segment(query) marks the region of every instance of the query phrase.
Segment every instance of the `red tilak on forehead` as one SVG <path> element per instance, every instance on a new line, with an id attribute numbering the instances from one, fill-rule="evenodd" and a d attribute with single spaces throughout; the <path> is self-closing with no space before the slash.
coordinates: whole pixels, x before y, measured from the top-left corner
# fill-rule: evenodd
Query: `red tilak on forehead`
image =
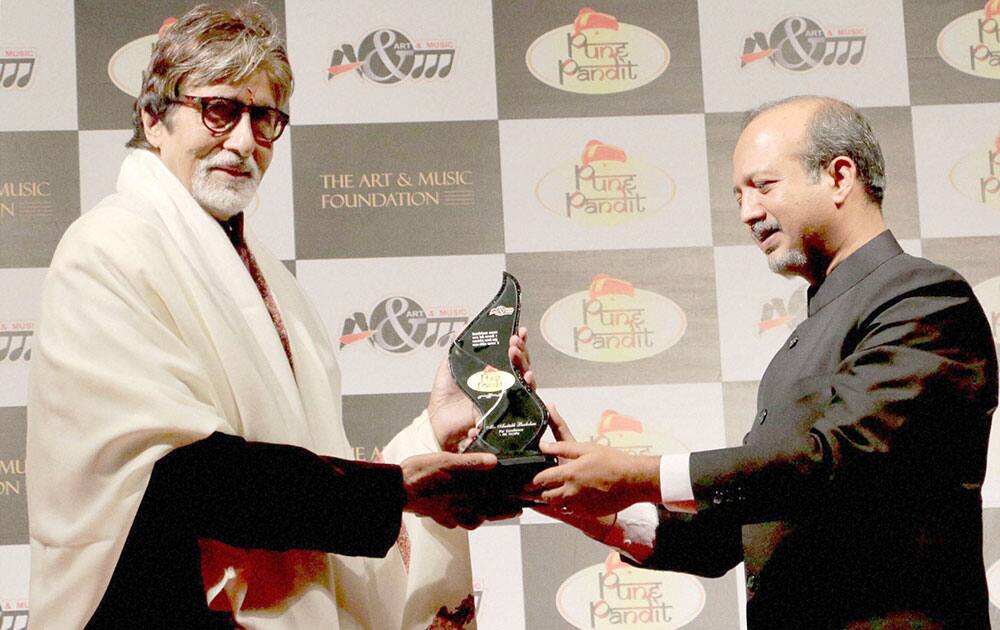
<path id="1" fill-rule="evenodd" d="M 245 87 L 249 95 L 249 100 L 251 105 L 255 104 L 254 103 L 254 99 L 255 97 L 253 89 L 249 87 Z"/>

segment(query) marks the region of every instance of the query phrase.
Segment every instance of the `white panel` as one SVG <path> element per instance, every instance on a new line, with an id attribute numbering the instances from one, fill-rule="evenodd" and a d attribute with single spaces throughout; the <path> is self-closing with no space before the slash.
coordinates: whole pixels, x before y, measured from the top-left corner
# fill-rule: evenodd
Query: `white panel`
<path id="1" fill-rule="evenodd" d="M 508 252 L 671 247 L 710 245 L 712 241 L 708 190 L 704 116 L 696 115 L 501 121 L 500 130 L 506 244 Z"/>
<path id="2" fill-rule="evenodd" d="M 640 455 L 680 454 L 726 446 L 721 383 L 697 383 L 659 385 L 539 389 L 539 395 L 548 404 L 554 404 L 567 422 L 578 441 L 595 442 Z M 550 523 L 555 521 L 532 510 L 525 510 L 521 518 L 522 523 Z"/>
<path id="3" fill-rule="evenodd" d="M 30 358 L 34 348 L 43 279 L 47 270 L 42 268 L 25 268 L 21 269 L 0 269 L 0 286 L 5 297 L 0 302 L 0 406 L 24 406 L 27 402 L 27 387 Z"/>
<path id="4" fill-rule="evenodd" d="M 497 113 L 491 2 L 484 0 L 443 0 L 432 3 L 416 3 L 399 0 L 372 3 L 289 0 L 285 3 L 289 52 L 296 78 L 296 89 L 291 101 L 293 120 L 299 124 L 496 119 Z M 332 76 L 329 71 L 336 51 L 350 45 L 360 66 Z M 368 69 L 377 79 L 366 78 L 357 71 Z M 337 66 L 352 61 L 345 56 Z"/>
<path id="5" fill-rule="evenodd" d="M 834 3 L 820 3 L 803 0 L 767 0 L 748 3 L 741 0 L 701 0 L 698 6 L 706 111 L 739 111 L 751 109 L 764 101 L 795 94 L 816 94 L 832 96 L 862 107 L 910 104 L 903 14 L 900 0 L 873 2 L 850 0 Z M 761 45 L 746 45 L 755 38 L 761 39 Z"/>
<path id="6" fill-rule="evenodd" d="M 8 545 L 0 547 L 0 593 L 0 630 L 22 630 L 26 627 L 28 602 L 30 557 L 30 550 L 29 545 Z"/>
<path id="7" fill-rule="evenodd" d="M 976 105 L 925 106 L 912 108 L 915 161 L 922 237 L 982 236 L 1000 234 L 1000 147 L 997 142 L 1000 131 L 1000 103 Z"/>
<path id="8" fill-rule="evenodd" d="M 806 316 L 806 282 L 798 278 L 788 278 L 775 274 L 768 268 L 765 255 L 755 246 L 715 247 L 715 271 L 723 381 L 746 381 L 759 379 L 773 356 L 791 332 Z"/>
<path id="9" fill-rule="evenodd" d="M 115 192 L 120 166 L 128 152 L 125 144 L 132 136 L 132 130 L 102 130 L 100 131 L 82 131 L 78 132 L 81 209 L 81 214 L 91 210 L 105 197 Z"/>
<path id="10" fill-rule="evenodd" d="M 0 4 L 0 112 L 0 131 L 33 130 L 58 130 L 77 129 L 76 56 L 74 22 L 74 6 L 72 0 L 48 0 L 41 2 L 2 0 Z"/>
<path id="11" fill-rule="evenodd" d="M 501 254 L 475 256 L 427 257 L 372 259 L 306 260 L 297 262 L 297 278 L 317 306 L 327 327 L 342 373 L 342 390 L 344 394 L 393 393 L 429 391 L 434 375 L 452 340 L 494 296 L 500 287 L 505 260 Z M 363 339 L 349 340 L 342 348 L 338 340 L 345 334 L 361 334 L 374 333 Z M 353 321 L 357 312 L 367 326 L 350 326 L 345 332 L 345 321 Z"/>
<path id="12" fill-rule="evenodd" d="M 469 533 L 470 552 L 477 609 L 476 621 L 478 630 L 517 630 L 525 628 L 525 622 L 522 579 L 520 527 L 516 525 L 498 525 L 482 527 Z"/>

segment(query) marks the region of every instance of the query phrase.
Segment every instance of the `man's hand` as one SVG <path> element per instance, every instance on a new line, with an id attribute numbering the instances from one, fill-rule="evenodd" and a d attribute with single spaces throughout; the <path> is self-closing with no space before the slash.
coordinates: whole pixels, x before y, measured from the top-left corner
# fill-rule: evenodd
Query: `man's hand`
<path id="1" fill-rule="evenodd" d="M 462 442 L 468 438 L 470 429 L 474 427 L 480 416 L 478 408 L 456 385 L 451 374 L 446 356 L 438 368 L 432 388 L 428 408 L 429 417 L 437 440 L 443 450 L 453 452 L 457 450 Z M 522 374 L 525 381 L 530 388 L 535 389 L 535 377 L 530 368 L 530 359 L 526 346 L 527 327 L 520 327 L 516 335 L 511 336 L 509 340 L 508 355 L 516 369 Z"/>
<path id="2" fill-rule="evenodd" d="M 433 518 L 439 524 L 447 528 L 462 527 L 470 530 L 478 527 L 486 517 L 475 512 L 470 494 L 481 481 L 477 474 L 494 468 L 498 462 L 493 454 L 480 453 L 458 454 L 443 452 L 409 457 L 401 463 L 404 490 L 406 494 L 405 510 Z"/>
<path id="3" fill-rule="evenodd" d="M 659 474 L 659 458 L 633 455 L 597 444 L 576 442 L 564 420 L 555 408 L 550 405 L 551 427 L 559 442 L 541 444 L 541 450 L 545 453 L 558 456 L 561 461 L 560 465 L 541 471 L 533 480 L 534 487 L 541 489 L 540 499 L 561 513 L 582 516 L 599 516 L 613 514 L 634 503 L 645 501 L 660 503 Z M 559 518 L 573 525 L 580 526 L 564 518 Z"/>

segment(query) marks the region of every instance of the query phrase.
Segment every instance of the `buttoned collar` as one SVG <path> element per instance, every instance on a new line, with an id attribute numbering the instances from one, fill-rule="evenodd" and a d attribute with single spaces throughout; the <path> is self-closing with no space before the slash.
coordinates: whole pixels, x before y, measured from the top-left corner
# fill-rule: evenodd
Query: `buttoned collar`
<path id="1" fill-rule="evenodd" d="M 810 286 L 808 290 L 808 315 L 811 316 L 856 285 L 885 262 L 903 252 L 902 248 L 889 230 L 885 230 L 850 255 L 842 262 L 819 284 Z"/>

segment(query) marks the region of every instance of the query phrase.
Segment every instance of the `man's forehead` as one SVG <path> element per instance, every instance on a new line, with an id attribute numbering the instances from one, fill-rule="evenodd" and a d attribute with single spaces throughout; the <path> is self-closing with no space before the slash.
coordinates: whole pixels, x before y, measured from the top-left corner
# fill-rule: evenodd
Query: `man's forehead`
<path id="1" fill-rule="evenodd" d="M 259 71 L 247 79 L 239 82 L 223 81 L 196 84 L 184 82 L 181 87 L 181 92 L 198 96 L 221 96 L 243 100 L 249 103 L 259 103 L 267 100 L 271 105 L 275 99 L 275 87 L 265 72 Z"/>

